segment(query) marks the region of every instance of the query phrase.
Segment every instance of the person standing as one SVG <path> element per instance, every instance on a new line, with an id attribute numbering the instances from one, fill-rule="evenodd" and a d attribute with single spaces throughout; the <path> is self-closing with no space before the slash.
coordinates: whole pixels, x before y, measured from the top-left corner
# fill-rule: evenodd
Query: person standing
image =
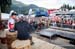
<path id="1" fill-rule="evenodd" d="M 72 25 L 72 29 L 75 29 L 75 20 L 73 20 Z"/>
<path id="2" fill-rule="evenodd" d="M 18 32 L 17 37 L 17 39 L 22 40 L 28 40 L 29 39 L 31 43 L 31 46 L 33 44 L 32 40 L 32 36 L 31 38 L 30 33 L 32 32 L 31 27 L 32 29 L 32 25 L 30 25 L 27 21 L 23 21 L 22 18 L 19 18 L 19 22 L 16 22 L 15 24 L 15 28 L 14 29 Z"/>
<path id="3" fill-rule="evenodd" d="M 16 12 L 13 12 L 13 14 L 12 12 L 8 21 L 8 29 L 10 32 L 14 32 L 14 28 L 16 16 L 17 16 Z"/>

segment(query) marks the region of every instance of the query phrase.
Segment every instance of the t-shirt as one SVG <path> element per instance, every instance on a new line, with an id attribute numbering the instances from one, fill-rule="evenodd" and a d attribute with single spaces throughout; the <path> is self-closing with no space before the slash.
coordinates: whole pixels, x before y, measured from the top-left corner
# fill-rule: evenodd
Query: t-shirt
<path id="1" fill-rule="evenodd" d="M 11 17 L 8 21 L 8 28 L 9 30 L 12 29 L 15 23 L 15 20 L 12 18 Z"/>

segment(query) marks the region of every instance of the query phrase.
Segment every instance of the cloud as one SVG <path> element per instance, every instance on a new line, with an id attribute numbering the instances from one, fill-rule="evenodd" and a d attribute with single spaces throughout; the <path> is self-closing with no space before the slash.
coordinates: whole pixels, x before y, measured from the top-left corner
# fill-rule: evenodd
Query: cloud
<path id="1" fill-rule="evenodd" d="M 25 4 L 29 4 L 27 5 L 32 4 L 34 4 L 40 7 L 44 7 L 49 9 L 52 8 L 58 8 L 62 6 L 60 5 L 67 4 L 74 5 L 75 3 L 75 1 L 73 0 L 16 0 L 22 2 Z"/>

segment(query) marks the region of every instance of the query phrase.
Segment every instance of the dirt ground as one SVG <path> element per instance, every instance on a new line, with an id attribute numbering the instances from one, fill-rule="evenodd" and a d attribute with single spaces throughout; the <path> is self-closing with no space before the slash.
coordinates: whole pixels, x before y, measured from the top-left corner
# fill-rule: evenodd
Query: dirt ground
<path id="1" fill-rule="evenodd" d="M 73 45 L 69 43 L 70 41 L 62 38 L 60 37 L 54 38 L 56 39 L 51 40 L 47 37 L 38 35 L 39 34 L 33 33 L 31 35 L 40 39 L 49 43 L 50 43 L 63 47 L 67 49 L 75 49 L 75 45 Z"/>

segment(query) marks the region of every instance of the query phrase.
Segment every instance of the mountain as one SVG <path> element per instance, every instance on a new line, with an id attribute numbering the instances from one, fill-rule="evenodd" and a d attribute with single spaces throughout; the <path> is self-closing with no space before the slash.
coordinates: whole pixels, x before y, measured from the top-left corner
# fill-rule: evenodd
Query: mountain
<path id="1" fill-rule="evenodd" d="M 32 11 L 36 11 L 36 9 L 47 9 L 45 8 L 39 7 L 33 4 L 27 5 L 21 2 L 14 0 L 12 2 L 11 9 L 9 10 L 14 10 L 15 11 L 19 14 L 23 13 L 21 14 L 27 14 L 30 8 L 34 10 Z"/>
<path id="2" fill-rule="evenodd" d="M 33 9 L 34 8 L 39 8 L 39 7 L 33 4 L 31 4 L 26 7 L 31 8 Z"/>
<path id="3" fill-rule="evenodd" d="M 23 3 L 18 1 L 13 0 L 15 1 L 12 1 L 12 5 L 16 5 L 20 7 L 21 6 L 22 7 L 23 6 L 27 6 Z"/>

